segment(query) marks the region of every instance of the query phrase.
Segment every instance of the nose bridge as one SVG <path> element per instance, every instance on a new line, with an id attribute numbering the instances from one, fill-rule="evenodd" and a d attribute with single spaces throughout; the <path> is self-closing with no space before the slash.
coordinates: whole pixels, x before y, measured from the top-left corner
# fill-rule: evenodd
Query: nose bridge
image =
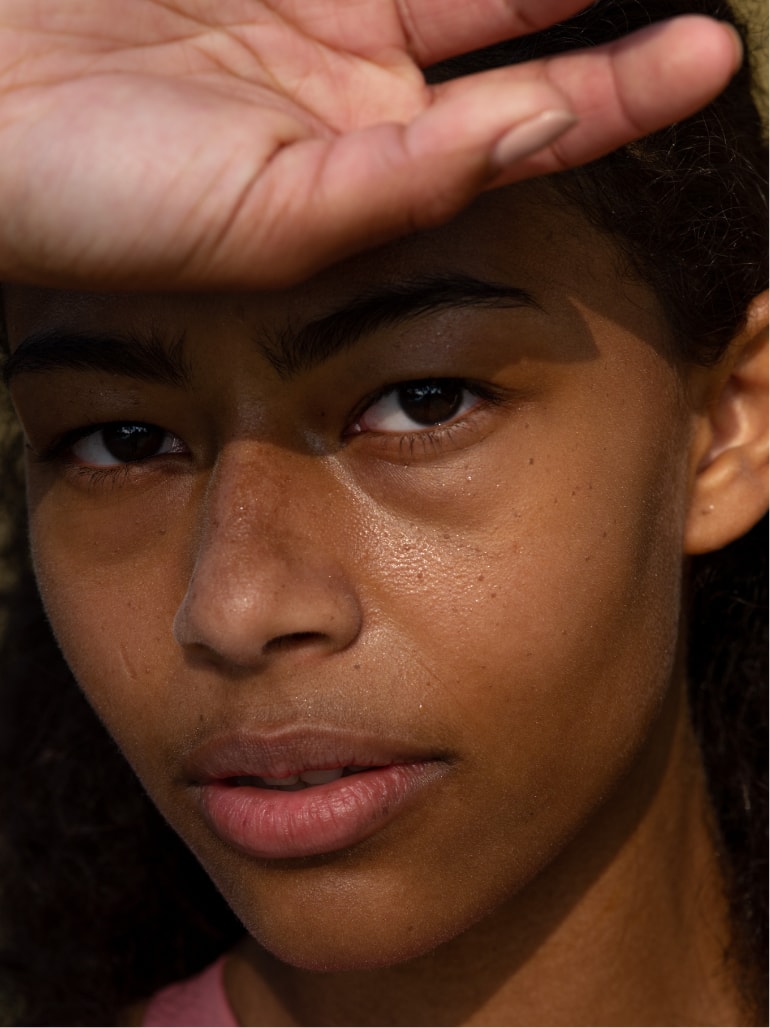
<path id="1" fill-rule="evenodd" d="M 187 591 L 174 623 L 180 645 L 204 648 L 225 662 L 249 666 L 286 651 L 336 651 L 350 644 L 360 628 L 360 609 L 331 530 L 334 521 L 325 516 L 332 484 L 317 459 L 264 444 L 240 444 L 225 449 L 213 470 L 201 510 L 198 534 Z"/>
<path id="2" fill-rule="evenodd" d="M 231 551 L 235 554 L 243 547 L 245 556 L 254 556 L 261 547 L 289 549 L 289 537 L 296 533 L 305 516 L 313 492 L 308 463 L 274 448 L 241 446 L 229 453 L 217 463 L 208 485 L 205 501 L 199 555 L 217 549 L 225 556 Z"/>

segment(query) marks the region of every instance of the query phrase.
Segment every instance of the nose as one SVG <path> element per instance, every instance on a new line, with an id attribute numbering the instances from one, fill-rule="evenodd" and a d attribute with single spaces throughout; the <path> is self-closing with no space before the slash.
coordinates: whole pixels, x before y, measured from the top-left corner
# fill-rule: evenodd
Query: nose
<path id="1" fill-rule="evenodd" d="M 319 482 L 317 470 L 308 467 L 314 460 L 279 451 L 268 454 L 230 454 L 219 459 L 212 473 L 201 508 L 199 533 L 186 592 L 174 620 L 174 635 L 180 647 L 231 667 L 252 668 L 290 654 L 298 658 L 339 652 L 353 643 L 361 628 L 361 610 L 339 550 L 345 543 L 328 505 L 329 481 Z"/>

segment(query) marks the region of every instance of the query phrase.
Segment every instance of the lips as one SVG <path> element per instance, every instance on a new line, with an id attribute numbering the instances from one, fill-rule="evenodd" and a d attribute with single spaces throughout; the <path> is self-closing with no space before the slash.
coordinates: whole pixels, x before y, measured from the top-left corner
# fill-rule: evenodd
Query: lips
<path id="1" fill-rule="evenodd" d="M 378 832 L 416 802 L 449 768 L 444 758 L 423 755 L 398 742 L 386 742 L 376 737 L 354 737 L 332 731 L 304 731 L 257 735 L 237 735 L 211 741 L 193 755 L 188 764 L 189 779 L 196 788 L 200 809 L 207 824 L 222 841 L 256 858 L 271 860 L 326 855 L 356 845 Z"/>

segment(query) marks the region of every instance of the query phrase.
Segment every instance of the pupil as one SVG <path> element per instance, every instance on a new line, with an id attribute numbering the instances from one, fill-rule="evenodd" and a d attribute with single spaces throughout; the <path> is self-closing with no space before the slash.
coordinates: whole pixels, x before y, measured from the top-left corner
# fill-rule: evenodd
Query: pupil
<path id="1" fill-rule="evenodd" d="M 146 459 L 157 454 L 162 444 L 165 434 L 164 430 L 152 426 L 137 424 L 117 424 L 103 429 L 103 439 L 105 447 L 113 458 L 122 462 L 130 462 Z"/>
<path id="2" fill-rule="evenodd" d="M 461 384 L 448 380 L 430 380 L 405 386 L 399 388 L 399 398 L 403 412 L 416 422 L 425 425 L 437 425 L 453 417 L 461 407 L 463 390 Z"/>

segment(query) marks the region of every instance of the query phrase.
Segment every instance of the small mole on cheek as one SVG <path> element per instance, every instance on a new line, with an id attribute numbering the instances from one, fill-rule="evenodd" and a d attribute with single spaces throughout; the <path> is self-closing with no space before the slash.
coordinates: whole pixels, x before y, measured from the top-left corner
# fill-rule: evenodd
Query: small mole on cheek
<path id="1" fill-rule="evenodd" d="M 534 465 L 535 461 L 536 460 L 532 457 L 530 457 L 528 461 L 529 466 Z"/>

